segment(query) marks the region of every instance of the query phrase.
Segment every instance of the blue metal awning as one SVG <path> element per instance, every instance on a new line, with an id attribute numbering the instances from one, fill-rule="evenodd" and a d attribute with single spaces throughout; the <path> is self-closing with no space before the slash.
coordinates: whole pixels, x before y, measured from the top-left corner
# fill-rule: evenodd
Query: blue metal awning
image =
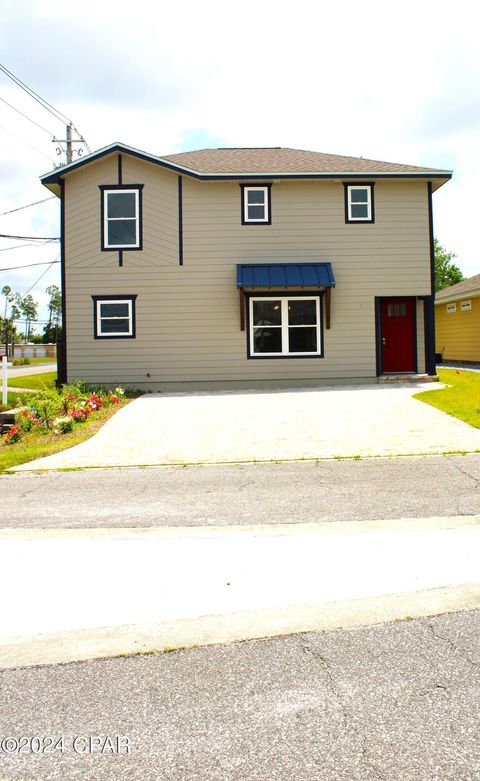
<path id="1" fill-rule="evenodd" d="M 291 288 L 296 287 L 307 288 L 330 288 L 335 286 L 335 280 L 330 262 L 308 262 L 307 263 L 237 264 L 237 288 Z"/>

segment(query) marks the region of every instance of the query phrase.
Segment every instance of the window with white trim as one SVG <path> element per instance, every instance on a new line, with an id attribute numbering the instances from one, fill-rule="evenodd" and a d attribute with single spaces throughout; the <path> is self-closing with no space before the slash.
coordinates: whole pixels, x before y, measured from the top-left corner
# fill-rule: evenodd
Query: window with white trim
<path id="1" fill-rule="evenodd" d="M 321 337 L 320 296 L 283 297 L 249 297 L 249 357 L 313 356 L 321 354 Z"/>
<path id="2" fill-rule="evenodd" d="M 123 297 L 115 298 L 111 297 L 107 298 L 94 297 L 95 333 L 96 338 L 135 338 L 135 300 L 136 296 Z"/>
<path id="3" fill-rule="evenodd" d="M 371 185 L 366 185 L 360 184 L 358 185 L 347 185 L 347 196 L 346 203 L 347 211 L 346 218 L 347 222 L 373 222 L 373 210 L 372 203 L 373 197 Z"/>
<path id="4" fill-rule="evenodd" d="M 103 193 L 103 249 L 140 249 L 140 188 L 122 188 L 108 189 L 104 188 Z"/>
<path id="5" fill-rule="evenodd" d="M 243 206 L 242 223 L 270 223 L 270 188 L 267 186 L 243 186 L 242 190 L 243 194 Z"/>

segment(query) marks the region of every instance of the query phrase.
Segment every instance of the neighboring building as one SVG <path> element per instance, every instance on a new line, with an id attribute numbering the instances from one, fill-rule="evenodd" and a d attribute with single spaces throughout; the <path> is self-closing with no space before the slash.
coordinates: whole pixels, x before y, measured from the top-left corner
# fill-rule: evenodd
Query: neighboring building
<path id="1" fill-rule="evenodd" d="M 478 274 L 436 293 L 435 308 L 436 334 L 436 351 L 446 360 L 462 362 L 480 362 L 480 274 Z"/>
<path id="2" fill-rule="evenodd" d="M 153 390 L 226 387 L 302 386 L 336 382 L 371 382 L 385 374 L 435 374 L 432 193 L 452 176 L 448 171 L 281 148 L 209 149 L 158 157 L 116 143 L 42 177 L 42 183 L 61 198 L 62 224 L 63 333 L 66 341 L 62 379 L 121 384 Z"/>

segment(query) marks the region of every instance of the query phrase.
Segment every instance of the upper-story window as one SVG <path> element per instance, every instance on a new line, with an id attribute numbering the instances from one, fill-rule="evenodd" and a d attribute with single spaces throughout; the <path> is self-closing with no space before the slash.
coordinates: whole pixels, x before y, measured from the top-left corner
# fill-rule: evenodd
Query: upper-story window
<path id="1" fill-rule="evenodd" d="M 142 241 L 141 208 L 141 185 L 118 186 L 102 186 L 102 250 L 141 249 Z"/>
<path id="2" fill-rule="evenodd" d="M 254 186 L 256 185 L 241 185 L 242 199 L 242 224 L 271 224 L 270 185 Z"/>
<path id="3" fill-rule="evenodd" d="M 354 222 L 369 223 L 374 223 L 373 184 L 360 183 L 358 184 L 345 184 L 345 221 L 348 223 Z"/>

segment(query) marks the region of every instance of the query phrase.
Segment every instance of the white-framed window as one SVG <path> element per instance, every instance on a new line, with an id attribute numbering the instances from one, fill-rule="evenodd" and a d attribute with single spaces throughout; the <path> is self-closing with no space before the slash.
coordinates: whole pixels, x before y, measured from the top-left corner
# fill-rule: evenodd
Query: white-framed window
<path id="1" fill-rule="evenodd" d="M 270 203 L 270 186 L 258 186 L 242 185 L 242 223 L 245 224 L 257 223 L 270 224 L 271 220 Z"/>
<path id="2" fill-rule="evenodd" d="M 373 186 L 370 184 L 348 184 L 346 187 L 346 222 L 374 222 L 373 207 Z"/>
<path id="3" fill-rule="evenodd" d="M 472 304 L 471 300 L 466 300 L 461 302 L 461 311 L 470 311 L 472 308 Z"/>
<path id="4" fill-rule="evenodd" d="M 102 248 L 115 250 L 128 249 L 141 249 L 141 210 L 140 187 L 118 187 L 110 189 L 105 186 L 102 190 Z"/>
<path id="5" fill-rule="evenodd" d="M 320 296 L 280 296 L 264 297 L 250 296 L 249 301 L 249 357 L 316 356 L 322 355 L 321 332 L 321 319 Z"/>
<path id="6" fill-rule="evenodd" d="M 135 338 L 135 303 L 136 295 L 120 296 L 92 296 L 94 304 L 94 334 L 95 338 Z"/>
<path id="7" fill-rule="evenodd" d="M 446 309 L 447 313 L 455 313 L 457 308 L 456 303 L 451 303 L 446 305 Z"/>

